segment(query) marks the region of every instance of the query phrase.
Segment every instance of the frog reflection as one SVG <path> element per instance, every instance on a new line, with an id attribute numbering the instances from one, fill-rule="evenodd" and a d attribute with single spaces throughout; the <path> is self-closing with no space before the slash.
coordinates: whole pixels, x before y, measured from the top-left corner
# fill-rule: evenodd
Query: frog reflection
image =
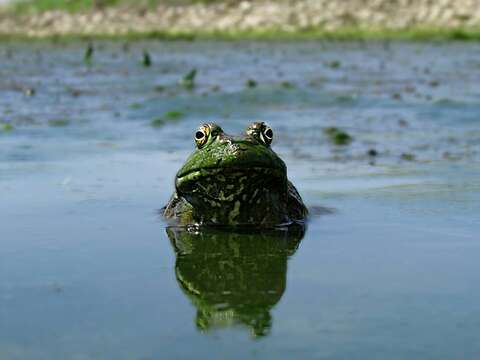
<path id="1" fill-rule="evenodd" d="M 177 281 L 184 292 L 190 299 L 197 309 L 196 324 L 198 329 L 204 331 L 221 328 L 242 325 L 250 329 L 254 337 L 260 337 L 268 334 L 272 325 L 271 309 L 279 302 L 286 288 L 287 259 L 296 252 L 305 230 L 299 226 L 288 230 L 279 230 L 257 233 L 230 232 L 226 230 L 214 229 L 189 230 L 184 228 L 168 228 L 167 233 L 177 254 L 175 268 Z"/>

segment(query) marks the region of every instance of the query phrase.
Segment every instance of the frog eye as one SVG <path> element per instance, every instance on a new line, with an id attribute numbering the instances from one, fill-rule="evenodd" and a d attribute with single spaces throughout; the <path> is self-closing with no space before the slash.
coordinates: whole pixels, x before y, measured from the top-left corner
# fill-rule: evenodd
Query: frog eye
<path id="1" fill-rule="evenodd" d="M 209 127 L 205 126 L 202 126 L 196 131 L 195 136 L 194 136 L 197 147 L 200 148 L 207 142 L 209 133 Z"/>
<path id="2" fill-rule="evenodd" d="M 266 126 L 262 129 L 262 137 L 265 144 L 269 145 L 272 143 L 273 137 L 273 131 L 270 127 Z"/>
<path id="3" fill-rule="evenodd" d="M 263 122 L 253 122 L 255 123 L 250 124 L 246 131 L 247 136 L 251 137 L 269 147 L 273 140 L 273 131 L 268 125 Z"/>

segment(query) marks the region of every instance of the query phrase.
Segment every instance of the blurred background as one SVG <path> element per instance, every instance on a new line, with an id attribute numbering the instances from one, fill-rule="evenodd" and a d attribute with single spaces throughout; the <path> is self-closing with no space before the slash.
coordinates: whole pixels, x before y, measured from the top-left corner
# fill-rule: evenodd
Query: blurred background
<path id="1" fill-rule="evenodd" d="M 293 34 L 306 36 L 361 37 L 446 38 L 477 38 L 480 21 L 480 0 L 354 0 L 342 1 L 320 0 L 261 0 L 247 1 L 207 0 L 2 0 L 4 9 L 0 29 L 0 33 L 36 36 L 67 34 L 94 34 L 111 35 L 140 33 L 161 36 L 187 35 L 192 36 L 211 35 L 237 37 L 241 35 L 279 37 Z"/>

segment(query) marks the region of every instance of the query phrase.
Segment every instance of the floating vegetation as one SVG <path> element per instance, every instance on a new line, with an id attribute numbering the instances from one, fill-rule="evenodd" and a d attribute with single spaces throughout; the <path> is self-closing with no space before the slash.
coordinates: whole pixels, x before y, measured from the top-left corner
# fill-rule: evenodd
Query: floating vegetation
<path id="1" fill-rule="evenodd" d="M 346 132 L 335 127 L 329 127 L 324 129 L 324 133 L 328 136 L 329 140 L 335 145 L 343 146 L 348 145 L 353 141 L 353 137 Z"/>
<path id="2" fill-rule="evenodd" d="M 409 161 L 415 161 L 416 157 L 414 154 L 410 153 L 402 153 L 401 158 L 402 160 Z"/>
<path id="3" fill-rule="evenodd" d="M 33 88 L 24 88 L 23 91 L 24 95 L 30 97 L 35 95 L 36 94 L 36 90 Z"/>
<path id="4" fill-rule="evenodd" d="M 159 85 L 158 85 L 154 87 L 154 91 L 157 92 L 161 92 L 165 91 L 165 86 Z"/>
<path id="5" fill-rule="evenodd" d="M 78 97 L 82 95 L 83 93 L 83 91 L 78 89 L 71 88 L 67 88 L 66 91 L 73 97 Z"/>
<path id="6" fill-rule="evenodd" d="M 248 79 L 245 84 L 246 87 L 249 88 L 254 88 L 258 85 L 257 81 L 256 81 L 252 79 Z"/>
<path id="7" fill-rule="evenodd" d="M 375 157 L 378 156 L 378 151 L 376 149 L 372 148 L 373 149 L 369 149 L 367 152 L 367 155 L 371 157 Z"/>
<path id="8" fill-rule="evenodd" d="M 85 51 L 84 57 L 84 61 L 89 64 L 91 63 L 93 56 L 94 52 L 94 48 L 92 44 L 90 43 L 89 43 L 86 50 Z"/>
<path id="9" fill-rule="evenodd" d="M 356 96 L 355 94 L 344 94 L 346 95 L 341 95 L 337 96 L 335 100 L 340 103 L 350 103 L 355 101 L 357 97 Z"/>
<path id="10" fill-rule="evenodd" d="M 286 89 L 290 89 L 294 87 L 295 86 L 291 83 L 287 81 L 284 81 L 280 83 L 280 86 Z"/>
<path id="11" fill-rule="evenodd" d="M 151 122 L 151 126 L 154 127 L 159 127 L 163 126 L 166 122 L 165 118 L 159 117 L 154 119 Z"/>
<path id="12" fill-rule="evenodd" d="M 148 51 L 144 50 L 143 54 L 143 58 L 142 63 L 144 67 L 149 67 L 153 64 L 152 63 L 151 57 Z"/>
<path id="13" fill-rule="evenodd" d="M 195 87 L 195 80 L 197 72 L 197 70 L 195 69 L 193 69 L 183 77 L 179 82 L 179 84 L 187 89 L 191 90 L 192 89 Z"/>
<path id="14" fill-rule="evenodd" d="M 332 61 L 328 63 L 327 62 L 327 66 L 333 69 L 337 69 L 341 67 L 341 62 L 338 60 L 334 60 Z"/>
<path id="15" fill-rule="evenodd" d="M 140 103 L 133 103 L 128 106 L 132 109 L 139 109 L 143 107 L 144 106 Z"/>
<path id="16" fill-rule="evenodd" d="M 167 112 L 161 116 L 156 118 L 151 121 L 151 126 L 154 127 L 160 127 L 168 123 L 180 121 L 179 120 L 184 117 L 184 113 L 179 111 L 170 111 L 168 112 Z"/>
<path id="17" fill-rule="evenodd" d="M 70 123 L 71 122 L 67 119 L 53 119 L 48 121 L 49 126 L 56 127 L 64 127 L 69 125 Z"/>
<path id="18" fill-rule="evenodd" d="M 14 127 L 9 123 L 1 123 L 0 126 L 0 130 L 4 132 L 9 132 L 14 130 Z"/>
<path id="19" fill-rule="evenodd" d="M 170 111 L 166 113 L 165 112 L 164 117 L 167 119 L 179 119 L 183 117 L 184 115 L 185 114 L 179 111 Z"/>

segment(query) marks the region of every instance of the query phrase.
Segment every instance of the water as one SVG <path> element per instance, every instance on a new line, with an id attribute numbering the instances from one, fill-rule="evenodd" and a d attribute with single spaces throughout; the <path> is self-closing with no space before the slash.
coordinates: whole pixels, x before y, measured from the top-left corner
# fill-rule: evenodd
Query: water
<path id="1" fill-rule="evenodd" d="M 140 359 L 199 358 L 414 359 L 443 359 L 476 358 L 480 352 L 480 293 L 478 289 L 480 210 L 480 60 L 480 45 L 472 43 L 428 44 L 424 43 L 224 42 L 98 42 L 91 65 L 82 62 L 86 43 L 2 43 L 0 50 L 0 122 L 12 124 L 14 131 L 0 131 L 0 359 Z M 314 213 L 305 234 L 277 232 L 257 235 L 206 231 L 190 233 L 167 229 L 157 213 L 172 193 L 174 174 L 193 148 L 193 132 L 201 122 L 217 120 L 227 132 L 237 133 L 258 118 L 267 121 L 275 131 L 274 148 L 288 165 L 289 175 Z M 347 131 L 355 140 L 348 146 L 334 146 L 322 130 L 333 125 Z M 198 69 L 197 86 L 192 92 L 180 87 L 177 80 L 194 68 Z M 184 117 L 155 128 L 150 122 L 168 111 L 182 111 Z M 149 50 L 154 64 L 149 69 L 140 65 L 143 49 Z M 246 88 L 248 78 L 257 81 L 257 87 Z M 374 148 L 378 156 L 367 155 Z"/>

